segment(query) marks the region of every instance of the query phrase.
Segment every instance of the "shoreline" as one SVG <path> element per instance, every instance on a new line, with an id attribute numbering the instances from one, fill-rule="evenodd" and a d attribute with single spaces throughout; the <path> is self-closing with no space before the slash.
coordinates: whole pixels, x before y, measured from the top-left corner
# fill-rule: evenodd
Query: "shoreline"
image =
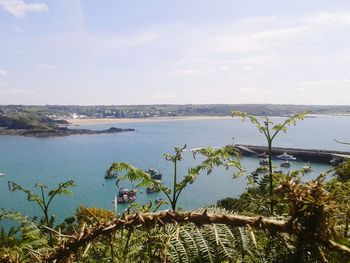
<path id="1" fill-rule="evenodd" d="M 221 120 L 234 119 L 235 117 L 230 116 L 178 116 L 170 117 L 172 116 L 162 117 L 155 117 L 133 118 L 80 118 L 72 119 L 74 118 L 66 119 L 65 120 L 70 123 L 67 125 L 69 126 L 90 125 L 107 124 L 131 123 L 155 122 L 178 121 L 185 121 L 208 120 Z M 337 116 L 350 117 L 350 114 L 307 114 L 304 118 L 315 118 L 325 116 Z M 269 116 L 270 118 L 279 117 L 287 117 L 285 116 Z M 261 116 L 256 116 L 259 117 Z"/>
<path id="2" fill-rule="evenodd" d="M 71 119 L 66 119 L 67 122 L 69 122 L 69 126 L 74 125 L 86 125 L 107 124 L 130 123 L 156 122 L 177 121 L 182 121 L 205 120 L 217 120 L 232 119 L 232 117 L 230 116 L 180 116 L 178 117 L 159 117 L 137 118 L 101 118 Z"/>

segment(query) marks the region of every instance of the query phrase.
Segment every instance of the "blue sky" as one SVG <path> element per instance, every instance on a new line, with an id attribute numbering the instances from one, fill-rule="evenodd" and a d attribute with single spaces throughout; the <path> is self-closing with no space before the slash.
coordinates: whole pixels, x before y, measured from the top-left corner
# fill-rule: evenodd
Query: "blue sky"
<path id="1" fill-rule="evenodd" d="M 350 1 L 308 0 L 248 0 L 242 1 L 226 0 L 175 0 L 84 1 L 70 0 L 42 1 L 38 0 L 0 0 L 0 104 L 115 104 L 260 103 L 313 104 L 350 104 Z"/>

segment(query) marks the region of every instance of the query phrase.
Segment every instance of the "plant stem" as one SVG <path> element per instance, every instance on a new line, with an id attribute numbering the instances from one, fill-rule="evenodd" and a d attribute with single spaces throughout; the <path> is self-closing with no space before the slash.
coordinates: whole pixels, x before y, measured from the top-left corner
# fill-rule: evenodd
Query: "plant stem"
<path id="1" fill-rule="evenodd" d="M 174 173 L 173 190 L 173 196 L 171 204 L 172 206 L 172 210 L 175 211 L 176 209 L 176 191 L 177 175 L 177 161 L 175 157 L 174 160 Z"/>
<path id="2" fill-rule="evenodd" d="M 270 209 L 272 215 L 274 210 L 273 197 L 273 179 L 272 162 L 272 141 L 270 140 L 268 140 L 268 150 L 269 168 L 269 172 L 270 190 Z"/>

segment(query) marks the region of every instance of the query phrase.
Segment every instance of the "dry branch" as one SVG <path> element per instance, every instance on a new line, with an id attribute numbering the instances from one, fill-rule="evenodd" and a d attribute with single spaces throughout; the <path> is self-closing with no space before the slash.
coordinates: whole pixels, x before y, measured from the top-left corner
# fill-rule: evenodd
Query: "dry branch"
<path id="1" fill-rule="evenodd" d="M 81 248 L 89 244 L 97 238 L 111 233 L 119 229 L 135 227 L 152 227 L 172 223 L 182 224 L 187 223 L 193 223 L 199 226 L 210 224 L 224 224 L 233 227 L 241 227 L 249 225 L 250 227 L 267 230 L 270 232 L 297 234 L 298 230 L 293 228 L 289 221 L 278 220 L 260 217 L 253 217 L 228 214 L 211 214 L 204 210 L 204 213 L 168 211 L 169 212 L 151 213 L 138 213 L 129 215 L 125 215 L 111 222 L 102 224 L 90 230 L 85 228 L 81 232 L 77 234 L 75 239 L 65 239 L 65 242 L 60 247 L 56 247 L 49 256 L 44 259 L 45 262 L 61 262 L 70 257 L 71 254 L 77 252 L 79 248 Z M 348 255 L 350 255 L 350 250 L 348 247 L 340 245 L 333 241 L 328 241 L 319 240 L 324 246 Z"/>
<path id="2" fill-rule="evenodd" d="M 178 212 L 168 211 L 170 212 L 152 213 L 140 213 L 129 215 L 124 215 L 120 218 L 108 223 L 102 224 L 94 229 L 81 231 L 74 240 L 71 239 L 66 241 L 61 247 L 57 247 L 45 260 L 47 262 L 59 262 L 66 259 L 80 248 L 88 244 L 100 236 L 109 234 L 118 229 L 143 226 L 146 227 L 152 227 L 172 223 L 176 223 L 180 224 L 185 223 L 193 223 L 199 226 L 207 224 L 223 224 L 235 227 L 240 227 L 248 225 L 255 228 L 266 229 L 272 232 L 282 232 L 287 233 L 291 232 L 289 225 L 284 221 L 258 217 L 253 217 L 225 214 L 211 214 L 206 212 L 202 213 L 186 212 Z"/>

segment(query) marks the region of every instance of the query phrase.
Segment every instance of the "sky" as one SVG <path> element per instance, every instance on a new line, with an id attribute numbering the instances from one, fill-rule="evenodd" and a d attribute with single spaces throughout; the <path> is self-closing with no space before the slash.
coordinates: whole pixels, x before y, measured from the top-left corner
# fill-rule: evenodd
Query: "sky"
<path id="1" fill-rule="evenodd" d="M 53 104 L 98 105 L 143 104 L 227 104 L 248 103 L 350 105 L 350 0 L 324 0 L 186 0 L 106 0 L 102 1 L 80 0 L 0 0 L 0 104 L 34 104 L 38 105 Z"/>

